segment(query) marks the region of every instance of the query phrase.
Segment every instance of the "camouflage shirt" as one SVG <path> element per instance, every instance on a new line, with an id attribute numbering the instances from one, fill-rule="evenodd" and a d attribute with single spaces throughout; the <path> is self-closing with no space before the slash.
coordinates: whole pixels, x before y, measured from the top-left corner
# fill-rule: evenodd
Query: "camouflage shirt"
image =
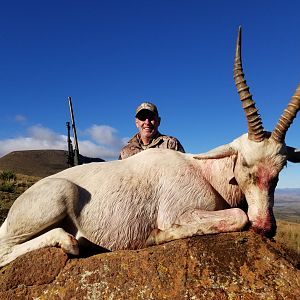
<path id="1" fill-rule="evenodd" d="M 158 132 L 157 134 L 148 145 L 143 145 L 143 144 L 140 138 L 139 134 L 135 134 L 121 150 L 120 154 L 119 159 L 124 159 L 131 156 L 136 154 L 144 150 L 151 148 L 155 148 L 170 149 L 182 152 L 184 153 L 185 151 L 183 147 L 179 141 L 174 137 L 163 135 Z"/>

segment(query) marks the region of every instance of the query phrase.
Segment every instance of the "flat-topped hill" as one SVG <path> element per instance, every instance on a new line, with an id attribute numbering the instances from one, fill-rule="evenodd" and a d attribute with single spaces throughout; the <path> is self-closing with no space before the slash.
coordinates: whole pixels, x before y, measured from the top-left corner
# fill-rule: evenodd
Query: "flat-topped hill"
<path id="1" fill-rule="evenodd" d="M 32 176 L 41 177 L 45 177 L 56 173 L 68 168 L 67 159 L 67 151 L 61 150 L 26 150 L 22 151 L 14 151 L 0 158 L 0 170 L 8 170 L 17 173 Z M 98 158 L 92 158 L 80 155 L 80 159 L 83 163 L 96 162 L 102 162 L 105 160 Z"/>

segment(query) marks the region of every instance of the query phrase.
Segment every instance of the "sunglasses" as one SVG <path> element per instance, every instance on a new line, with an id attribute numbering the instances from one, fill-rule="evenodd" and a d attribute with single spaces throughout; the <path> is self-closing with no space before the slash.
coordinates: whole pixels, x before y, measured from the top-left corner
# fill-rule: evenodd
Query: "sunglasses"
<path id="1" fill-rule="evenodd" d="M 156 119 L 157 118 L 155 114 L 150 112 L 140 112 L 136 117 L 141 121 L 145 121 L 147 119 L 151 121 Z"/>

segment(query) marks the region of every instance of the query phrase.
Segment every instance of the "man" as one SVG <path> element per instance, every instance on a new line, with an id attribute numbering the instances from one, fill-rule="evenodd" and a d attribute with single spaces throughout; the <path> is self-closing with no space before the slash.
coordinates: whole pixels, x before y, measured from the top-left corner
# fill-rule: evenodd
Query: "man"
<path id="1" fill-rule="evenodd" d="M 122 148 L 120 154 L 119 159 L 124 159 L 140 152 L 147 149 L 152 148 L 157 148 L 170 149 L 182 152 L 185 152 L 183 147 L 178 140 L 174 137 L 169 136 L 159 133 L 158 128 L 160 124 L 160 117 L 158 113 L 157 107 L 153 104 L 149 102 L 145 102 L 140 104 L 136 110 L 136 127 L 138 128 L 139 132 L 132 137 L 128 142 L 127 145 Z"/>

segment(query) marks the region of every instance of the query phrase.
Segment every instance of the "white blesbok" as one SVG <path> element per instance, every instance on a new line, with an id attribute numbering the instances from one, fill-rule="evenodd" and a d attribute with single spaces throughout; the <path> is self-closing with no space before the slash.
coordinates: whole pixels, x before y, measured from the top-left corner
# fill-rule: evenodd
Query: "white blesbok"
<path id="1" fill-rule="evenodd" d="M 248 123 L 248 132 L 230 143 L 219 147 L 204 154 L 186 154 L 170 150 L 153 149 L 144 151 L 122 161 L 114 161 L 102 163 L 93 163 L 74 167 L 43 179 L 24 192 L 13 204 L 5 221 L 0 228 L 0 265 L 3 266 L 26 252 L 46 246 L 59 246 L 67 252 L 75 255 L 79 253 L 78 242 L 85 240 L 110 250 L 125 249 L 136 249 L 176 239 L 197 235 L 241 230 L 247 225 L 262 234 L 272 236 L 277 228 L 273 212 L 274 192 L 279 174 L 289 158 L 295 162 L 300 162 L 299 153 L 284 144 L 285 134 L 300 108 L 300 84 L 272 133 L 265 132 L 254 102 L 245 81 L 241 63 L 240 29 L 239 31 L 234 66 L 234 77 Z M 248 207 L 245 211 L 239 208 L 246 201 Z"/>

